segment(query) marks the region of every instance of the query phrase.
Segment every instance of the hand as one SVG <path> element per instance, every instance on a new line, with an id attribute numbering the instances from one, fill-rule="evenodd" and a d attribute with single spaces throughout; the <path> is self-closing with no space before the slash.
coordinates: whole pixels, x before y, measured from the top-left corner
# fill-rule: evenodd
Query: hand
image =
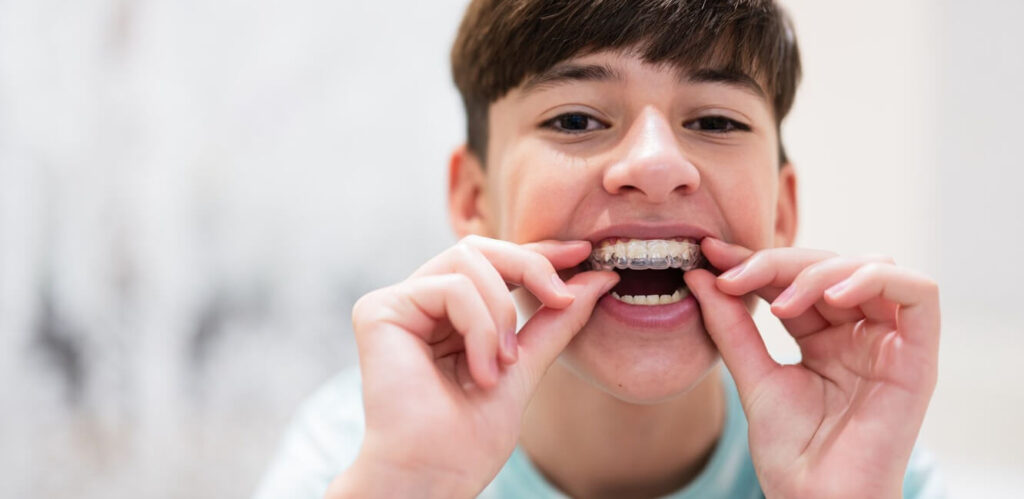
<path id="1" fill-rule="evenodd" d="M 705 269 L 688 272 L 684 278 L 701 305 L 705 327 L 734 378 L 749 424 L 750 450 L 757 475 L 767 497 L 900 497 L 906 467 L 936 381 L 940 321 L 937 283 L 913 271 L 896 266 L 891 259 L 879 257 L 845 258 L 826 252 L 793 248 L 770 249 L 756 252 L 707 237 L 702 244 L 703 254 L 715 268 L 732 269 L 717 278 Z M 741 297 L 752 293 L 772 303 L 771 310 L 796 340 L 803 355 L 801 364 L 781 366 L 771 359 Z"/>
<path id="2" fill-rule="evenodd" d="M 361 368 L 366 432 L 356 463 L 331 486 L 335 491 L 353 490 L 353 482 L 368 483 L 371 474 L 378 491 L 390 496 L 399 487 L 409 487 L 421 497 L 434 493 L 448 497 L 474 496 L 490 482 L 510 456 L 518 439 L 523 412 L 544 373 L 573 337 L 586 324 L 597 299 L 619 281 L 615 272 L 582 272 L 564 284 L 555 271 L 576 266 L 590 255 L 590 243 L 549 241 L 523 245 L 479 237 L 468 237 L 423 265 L 404 282 L 366 294 L 354 305 L 353 321 Z M 544 304 L 515 336 L 516 312 L 510 289 L 522 285 Z"/>

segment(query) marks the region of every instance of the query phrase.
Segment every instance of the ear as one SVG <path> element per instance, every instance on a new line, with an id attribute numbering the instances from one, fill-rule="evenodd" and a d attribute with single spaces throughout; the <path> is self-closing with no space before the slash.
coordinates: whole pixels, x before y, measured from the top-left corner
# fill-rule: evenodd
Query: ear
<path id="1" fill-rule="evenodd" d="M 461 238 L 472 234 L 489 236 L 487 229 L 488 225 L 487 208 L 485 201 L 485 185 L 486 177 L 484 173 L 482 164 L 476 155 L 468 150 L 467 146 L 463 144 L 455 149 L 452 153 L 449 164 L 448 202 L 449 218 L 452 227 L 457 237 Z"/>
<path id="2" fill-rule="evenodd" d="M 781 168 L 779 172 L 778 193 L 777 200 L 775 226 L 775 247 L 792 246 L 795 242 L 798 218 L 797 201 L 797 185 L 796 172 L 792 164 L 787 162 Z"/>

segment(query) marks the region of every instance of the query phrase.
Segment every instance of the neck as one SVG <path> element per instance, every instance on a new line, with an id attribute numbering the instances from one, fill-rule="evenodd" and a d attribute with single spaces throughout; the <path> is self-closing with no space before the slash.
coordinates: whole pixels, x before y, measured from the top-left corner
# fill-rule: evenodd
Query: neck
<path id="1" fill-rule="evenodd" d="M 689 392 L 659 404 L 641 405 L 624 402 L 582 380 L 556 361 L 547 372 L 524 415 L 520 444 L 533 463 L 549 481 L 571 497 L 652 497 L 668 494 L 683 487 L 697 476 L 709 458 L 724 426 L 725 404 L 722 383 L 717 366 Z"/>

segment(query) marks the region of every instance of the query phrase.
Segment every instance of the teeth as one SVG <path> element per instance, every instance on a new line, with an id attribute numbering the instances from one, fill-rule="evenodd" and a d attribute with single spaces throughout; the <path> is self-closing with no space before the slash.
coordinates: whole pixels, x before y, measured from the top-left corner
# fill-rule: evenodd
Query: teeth
<path id="1" fill-rule="evenodd" d="M 690 294 L 689 290 L 684 287 L 678 289 L 671 295 L 620 295 L 614 291 L 610 294 L 616 299 L 632 305 L 643 305 L 647 306 L 656 305 L 663 305 L 675 303 L 681 301 Z"/>
<path id="2" fill-rule="evenodd" d="M 669 268 L 671 264 L 671 255 L 673 254 L 669 241 L 659 240 L 654 240 L 647 243 L 647 255 L 649 268 L 661 270 Z"/>
<path id="3" fill-rule="evenodd" d="M 612 250 L 611 256 L 609 262 L 617 268 L 625 268 L 629 266 L 629 261 L 627 255 L 625 243 L 619 242 L 611 246 Z"/>
<path id="4" fill-rule="evenodd" d="M 693 239 L 677 240 L 646 240 L 632 239 L 625 241 L 620 240 L 615 242 L 605 241 L 597 248 L 593 250 L 590 260 L 592 267 L 599 270 L 623 269 L 644 270 L 654 269 L 661 270 L 669 268 L 679 268 L 685 271 L 695 268 L 700 264 L 701 256 L 699 243 Z"/>

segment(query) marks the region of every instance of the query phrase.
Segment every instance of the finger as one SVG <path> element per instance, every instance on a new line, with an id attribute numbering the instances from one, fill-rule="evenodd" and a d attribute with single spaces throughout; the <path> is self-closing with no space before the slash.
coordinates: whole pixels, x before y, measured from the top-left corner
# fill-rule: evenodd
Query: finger
<path id="1" fill-rule="evenodd" d="M 466 275 L 471 280 L 487 307 L 496 329 L 501 336 L 499 341 L 501 358 L 504 363 L 514 363 L 517 355 L 514 340 L 517 314 L 513 299 L 501 275 L 481 252 L 470 244 L 456 244 L 445 252 L 441 258 L 436 258 L 428 265 L 421 267 L 413 276 L 431 275 L 455 273 Z M 507 338 L 511 336 L 511 341 Z"/>
<path id="2" fill-rule="evenodd" d="M 742 246 L 725 242 L 719 239 L 711 237 L 705 237 L 701 242 L 701 250 L 702 254 L 705 258 L 713 267 L 722 271 L 726 271 L 740 264 L 752 255 L 754 251 Z"/>
<path id="3" fill-rule="evenodd" d="M 524 244 L 520 247 L 539 253 L 550 261 L 555 269 L 559 270 L 572 267 L 582 262 L 590 256 L 592 247 L 590 242 L 585 240 L 572 241 L 552 240 L 546 240 L 537 242 Z"/>
<path id="4" fill-rule="evenodd" d="M 502 280 L 513 287 L 523 285 L 545 305 L 554 308 L 563 308 L 572 302 L 573 298 L 558 275 L 549 257 L 556 259 L 560 265 L 578 258 L 573 265 L 583 261 L 589 253 L 589 242 L 562 243 L 554 241 L 547 241 L 537 246 L 549 256 L 523 246 L 505 241 L 475 236 L 470 236 L 463 239 L 457 244 L 425 264 L 412 275 L 416 276 L 452 272 L 456 261 L 463 252 L 459 247 L 469 247 L 483 255 L 499 274 Z M 557 249 L 564 245 L 564 250 Z"/>
<path id="5" fill-rule="evenodd" d="M 483 238 L 467 238 L 466 242 L 480 251 L 498 271 L 506 282 L 514 285 L 522 285 L 533 294 L 546 306 L 559 309 L 568 306 L 573 300 L 573 296 L 557 273 L 555 268 L 564 268 L 578 265 L 590 255 L 590 245 L 587 241 L 567 243 L 556 241 L 547 241 L 525 245 L 519 245 L 505 241 Z M 556 260 L 557 266 L 551 260 Z"/>
<path id="6" fill-rule="evenodd" d="M 758 382 L 780 366 L 770 356 L 762 339 L 743 301 L 738 297 L 728 295 L 720 291 L 715 284 L 715 278 L 709 271 L 698 269 L 684 273 L 684 279 L 688 287 L 695 296 L 700 306 L 705 328 L 709 335 L 716 345 L 724 361 L 734 378 L 741 397 L 746 401 Z"/>
<path id="7" fill-rule="evenodd" d="M 805 266 L 835 255 L 828 252 L 798 248 L 778 248 L 754 252 L 741 246 L 729 244 L 718 240 L 712 240 L 709 245 L 712 257 L 722 265 L 731 265 L 728 271 L 719 276 L 715 283 L 719 290 L 731 295 L 740 296 L 752 292 L 763 299 L 770 302 L 774 301 L 791 281 Z M 783 324 L 790 333 L 797 338 L 819 331 L 830 324 L 816 309 L 806 313 L 782 319 Z M 736 262 L 743 256 L 743 261 Z"/>
<path id="8" fill-rule="evenodd" d="M 483 299 L 470 278 L 462 274 L 443 274 L 410 279 L 395 287 L 392 300 L 393 319 L 386 321 L 396 324 L 430 342 L 429 335 L 438 321 L 448 320 L 455 331 L 463 336 L 469 370 L 477 384 L 484 388 L 493 387 L 498 381 L 497 358 L 499 341 L 494 323 Z M 428 318 L 432 326 L 423 328 L 423 318 Z"/>
<path id="9" fill-rule="evenodd" d="M 597 301 L 611 290 L 618 282 L 620 278 L 618 274 L 612 271 L 587 271 L 576 275 L 568 281 L 568 287 L 577 296 L 571 305 L 561 310 L 544 307 L 538 310 L 523 327 L 518 336 L 520 355 L 519 365 L 527 372 L 529 393 L 533 392 L 545 372 L 583 326 L 588 322 Z"/>
<path id="10" fill-rule="evenodd" d="M 465 351 L 465 338 L 460 334 L 449 334 L 446 338 L 430 345 L 434 359 L 442 358 L 456 353 Z"/>
<path id="11" fill-rule="evenodd" d="M 900 307 L 896 303 L 886 300 L 880 296 L 877 296 L 859 304 L 858 307 L 863 313 L 865 317 L 873 321 L 895 324 L 897 320 L 897 314 Z M 830 302 L 826 294 L 826 303 Z"/>
<path id="12" fill-rule="evenodd" d="M 826 289 L 846 278 L 858 269 L 870 263 L 887 263 L 892 261 L 890 257 L 878 256 L 864 256 L 862 257 L 833 257 L 810 265 L 801 271 L 793 281 L 771 305 L 772 313 L 781 318 L 793 318 L 805 313 L 810 307 L 815 306 L 818 312 L 833 325 L 848 323 L 865 318 L 863 313 L 858 307 L 836 307 L 823 301 L 823 294 Z"/>
<path id="13" fill-rule="evenodd" d="M 767 249 L 756 252 L 740 265 L 719 276 L 717 280 L 717 287 L 724 293 L 736 296 L 740 296 L 766 288 L 784 288 L 790 285 L 799 273 L 812 264 L 834 257 L 835 253 L 819 250 L 787 247 Z M 763 297 L 771 302 L 774 297 Z"/>
<path id="14" fill-rule="evenodd" d="M 937 283 L 921 273 L 908 269 L 886 264 L 872 263 L 863 266 L 847 278 L 826 290 L 824 295 L 826 300 L 836 306 L 849 307 L 856 306 L 874 298 L 880 297 L 898 305 L 897 324 L 901 334 L 909 341 L 937 349 L 940 326 L 939 295 Z"/>

